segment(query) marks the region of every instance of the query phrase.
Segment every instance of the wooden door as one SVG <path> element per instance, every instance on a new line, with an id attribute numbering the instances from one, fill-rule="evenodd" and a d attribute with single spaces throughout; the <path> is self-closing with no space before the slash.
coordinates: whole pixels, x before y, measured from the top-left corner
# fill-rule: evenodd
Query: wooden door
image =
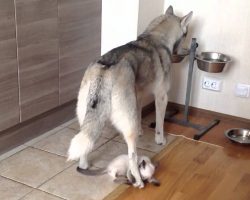
<path id="1" fill-rule="evenodd" d="M 15 19 L 15 15 L 14 0 L 0 0 L 0 131 L 5 129 L 18 123 L 19 121 L 19 110 L 18 79 L 17 56 L 16 42 Z"/>
<path id="2" fill-rule="evenodd" d="M 84 72 L 89 63 L 98 56 L 100 56 L 101 42 L 101 0 L 58 0 L 59 31 L 59 53 L 60 71 L 59 75 L 60 79 L 60 86 L 59 90 L 60 94 L 60 105 L 66 102 L 76 98 Z"/>
<path id="3" fill-rule="evenodd" d="M 58 53 L 57 4 L 57 0 L 16 0 L 17 35 L 19 64 L 20 86 L 21 119 L 22 122 L 37 115 L 56 107 L 59 103 L 59 76 Z"/>

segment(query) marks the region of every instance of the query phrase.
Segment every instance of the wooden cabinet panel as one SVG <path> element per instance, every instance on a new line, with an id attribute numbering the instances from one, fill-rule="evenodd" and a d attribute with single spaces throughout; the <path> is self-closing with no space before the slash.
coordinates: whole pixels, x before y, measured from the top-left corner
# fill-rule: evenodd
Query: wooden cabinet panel
<path id="1" fill-rule="evenodd" d="M 16 40 L 15 21 L 15 17 L 14 0 L 0 0 L 0 131 L 16 124 L 19 122 L 20 115 L 19 108 L 18 81 L 17 57 Z"/>
<path id="2" fill-rule="evenodd" d="M 19 70 L 20 84 L 21 121 L 25 120 L 56 107 L 59 103 L 59 78 L 58 51 L 57 6 L 57 0 L 16 0 L 17 37 L 18 45 Z"/>
<path id="3" fill-rule="evenodd" d="M 60 82 L 59 90 L 60 96 L 60 105 L 66 102 L 76 98 L 84 72 L 89 63 L 95 58 L 100 55 L 101 43 L 101 0 L 58 0 L 59 32 L 59 56 L 60 70 L 59 74 Z"/>

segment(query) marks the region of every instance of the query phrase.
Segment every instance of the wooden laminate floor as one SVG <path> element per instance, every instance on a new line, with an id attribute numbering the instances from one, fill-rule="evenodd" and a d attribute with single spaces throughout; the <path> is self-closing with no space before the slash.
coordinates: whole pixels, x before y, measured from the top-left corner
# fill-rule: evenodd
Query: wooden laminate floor
<path id="1" fill-rule="evenodd" d="M 161 182 L 161 187 L 155 187 L 151 185 L 147 185 L 144 189 L 140 190 L 132 187 L 121 186 L 108 196 L 106 199 L 129 200 L 148 200 L 168 200 L 203 200 L 207 199 L 212 200 L 250 200 L 250 146 L 242 146 L 231 142 L 226 139 L 224 135 L 225 130 L 234 127 L 243 127 L 250 128 L 247 124 L 243 124 L 239 122 L 231 120 L 223 120 L 200 140 L 205 142 L 199 142 L 179 136 L 173 143 L 162 151 L 155 159 L 160 161 L 160 168 L 156 171 L 156 176 Z M 187 137 L 192 138 L 196 131 L 191 128 L 184 127 L 170 123 L 165 123 L 165 131 L 177 135 L 183 135 Z M 191 116 L 190 119 L 193 123 L 207 124 L 213 117 Z M 144 119 L 144 123 L 149 124 L 154 120 L 154 113 Z M 176 117 L 182 117 L 180 114 Z"/>

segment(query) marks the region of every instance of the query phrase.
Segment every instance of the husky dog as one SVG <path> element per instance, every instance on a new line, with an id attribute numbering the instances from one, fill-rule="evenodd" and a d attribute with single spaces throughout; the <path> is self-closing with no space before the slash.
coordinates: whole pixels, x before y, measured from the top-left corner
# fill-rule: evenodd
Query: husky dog
<path id="1" fill-rule="evenodd" d="M 128 155 L 120 155 L 115 158 L 109 163 L 107 167 L 101 169 L 93 170 L 85 170 L 78 167 L 77 166 L 77 171 L 85 175 L 92 176 L 96 176 L 105 174 L 109 174 L 112 178 L 114 182 L 119 183 L 132 184 L 134 183 L 134 179 L 129 168 L 129 160 Z M 138 166 L 140 175 L 143 181 L 146 181 L 155 185 L 159 187 L 160 183 L 157 179 L 156 180 L 153 176 L 155 172 L 157 165 L 153 164 L 148 156 L 139 156 L 138 159 Z"/>
<path id="2" fill-rule="evenodd" d="M 136 141 L 141 129 L 141 101 L 144 95 L 153 94 L 155 98 L 156 114 L 156 128 L 155 139 L 156 143 L 164 145 L 167 142 L 164 136 L 163 127 L 165 111 L 168 99 L 167 93 L 169 88 L 169 74 L 171 62 L 171 55 L 179 50 L 182 42 L 187 34 L 188 27 L 192 14 L 192 12 L 181 18 L 174 15 L 172 6 L 170 6 L 164 14 L 153 20 L 146 30 L 136 40 L 114 49 L 105 54 L 89 65 L 85 73 L 79 90 L 77 106 L 77 115 L 80 126 L 80 131 L 72 140 L 68 152 L 68 160 L 76 160 L 80 158 L 79 167 L 83 169 L 88 169 L 88 155 L 92 150 L 96 141 L 99 137 L 106 121 L 110 120 L 113 124 L 123 136 L 127 144 L 130 170 L 136 181 L 135 186 L 140 188 L 144 187 L 138 168 L 136 146 Z"/>

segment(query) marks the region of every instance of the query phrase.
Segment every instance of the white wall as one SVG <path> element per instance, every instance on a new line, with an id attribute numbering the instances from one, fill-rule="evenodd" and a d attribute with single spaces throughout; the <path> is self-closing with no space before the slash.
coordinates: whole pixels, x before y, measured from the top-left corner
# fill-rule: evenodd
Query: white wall
<path id="1" fill-rule="evenodd" d="M 191 104 L 196 107 L 236 116 L 250 119 L 250 98 L 242 98 L 234 96 L 234 89 L 237 82 L 241 83 L 250 84 L 250 52 L 249 48 L 250 44 L 250 0 L 244 0 L 237 1 L 233 0 L 205 0 L 207 1 L 191 0 L 187 1 L 181 0 L 165 0 L 165 9 L 170 5 L 172 5 L 178 14 L 185 14 L 193 9 L 194 16 L 191 26 L 191 32 L 190 36 L 196 37 L 199 44 L 198 51 L 215 51 L 224 53 L 230 55 L 234 62 L 222 73 L 216 74 L 208 73 L 198 70 L 195 62 L 194 78 Z M 179 103 L 184 104 L 186 85 L 186 80 L 188 65 L 187 58 L 185 62 L 174 66 L 173 75 L 173 86 L 170 93 L 170 100 Z M 201 89 L 201 81 L 204 76 L 213 77 L 223 80 L 222 91 L 220 92 L 215 92 Z"/>
<path id="2" fill-rule="evenodd" d="M 164 4 L 165 0 L 140 0 L 139 3 L 138 23 L 138 35 L 141 34 L 152 20 L 163 13 L 164 13 Z"/>
<path id="3" fill-rule="evenodd" d="M 233 0 L 204 0 L 206 1 L 192 0 L 187 1 L 181 0 L 109 0 L 103 0 L 102 23 L 102 54 L 115 47 L 132 40 L 136 39 L 137 34 L 141 33 L 152 19 L 159 14 L 163 13 L 169 5 L 173 5 L 176 14 L 183 15 L 190 11 L 194 11 L 193 19 L 190 26 L 190 31 L 189 38 L 196 37 L 199 44 L 198 51 L 218 51 L 229 55 L 233 58 L 233 62 L 223 73 L 215 74 L 208 73 L 198 70 L 195 61 L 193 88 L 191 99 L 191 105 L 196 107 L 250 119 L 250 98 L 243 98 L 235 97 L 233 91 L 237 82 L 250 84 L 250 55 L 249 57 L 250 36 L 248 36 L 250 32 L 250 0 L 244 0 L 237 1 Z M 172 74 L 172 87 L 170 93 L 170 100 L 179 103 L 184 104 L 185 97 L 188 63 L 187 57 L 181 64 L 174 64 Z M 204 75 L 217 78 L 223 80 L 222 92 L 214 92 L 201 89 L 201 81 Z M 150 102 L 150 98 L 145 101 Z"/>
<path id="4" fill-rule="evenodd" d="M 101 53 L 103 54 L 115 47 L 119 46 L 128 42 L 136 39 L 137 35 L 138 13 L 139 5 L 139 0 L 102 0 L 102 36 Z"/>

